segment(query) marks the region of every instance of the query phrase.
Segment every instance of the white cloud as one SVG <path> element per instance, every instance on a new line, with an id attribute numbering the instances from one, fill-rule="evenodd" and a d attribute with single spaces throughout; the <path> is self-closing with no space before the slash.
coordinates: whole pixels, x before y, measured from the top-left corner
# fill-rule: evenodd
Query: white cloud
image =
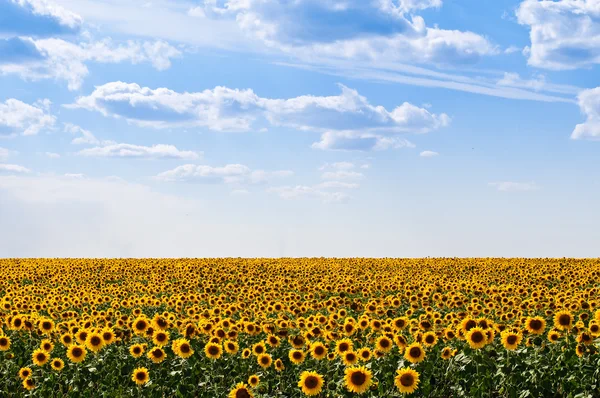
<path id="1" fill-rule="evenodd" d="M 420 156 L 423 157 L 434 157 L 439 155 L 439 153 L 437 152 L 426 150 L 421 152 L 420 151 Z"/>
<path id="2" fill-rule="evenodd" d="M 600 87 L 597 88 L 585 90 L 580 93 L 578 97 L 579 106 L 582 112 L 586 117 L 586 122 L 579 124 L 577 124 L 571 135 L 571 139 L 591 139 L 596 140 L 600 139 Z"/>
<path id="3" fill-rule="evenodd" d="M 543 68 L 557 70 L 573 69 L 590 66 L 600 63 L 600 6 L 597 0 L 567 0 L 551 1 L 525 0 L 520 5 L 516 13 L 519 24 L 530 26 L 530 45 L 528 63 L 533 66 Z"/>
<path id="4" fill-rule="evenodd" d="M 173 182 L 177 181 L 182 182 L 220 182 L 232 184 L 233 183 L 248 183 L 257 184 L 266 183 L 273 179 L 284 178 L 293 175 L 293 171 L 285 170 L 276 171 L 252 170 L 245 165 L 237 164 L 228 164 L 224 166 L 216 167 L 205 165 L 186 164 L 161 173 L 154 177 L 156 180 Z"/>
<path id="5" fill-rule="evenodd" d="M 22 35 L 43 36 L 67 34 L 71 34 L 75 33 L 79 30 L 82 23 L 82 18 L 78 15 L 52 2 L 44 0 L 5 0 L 0 5 L 0 14 L 5 15 L 0 26 L 0 34 L 20 36 Z"/>
<path id="6" fill-rule="evenodd" d="M 338 180 L 357 179 L 361 179 L 365 176 L 362 173 L 353 171 L 346 170 L 342 169 L 343 170 L 330 171 L 322 173 L 321 178 L 325 180 Z"/>
<path id="7" fill-rule="evenodd" d="M 45 154 L 48 158 L 55 159 L 60 158 L 61 156 L 60 154 L 52 152 L 45 152 Z"/>
<path id="8" fill-rule="evenodd" d="M 398 61 L 448 63 L 474 62 L 482 55 L 494 54 L 498 51 L 486 38 L 471 32 L 465 32 L 426 27 L 424 19 L 412 13 L 427 8 L 441 6 L 441 1 L 357 1 L 353 2 L 332 0 L 324 1 L 309 0 L 283 3 L 275 0 L 257 1 L 228 0 L 218 4 L 212 1 L 205 2 L 206 6 L 201 14 L 213 19 L 234 18 L 242 31 L 270 47 L 291 55 L 307 59 L 319 56 L 348 59 L 368 59 L 382 61 Z"/>
<path id="9" fill-rule="evenodd" d="M 0 147 L 0 161 L 6 160 L 10 155 L 11 151 L 8 150 L 8 149 Z"/>
<path id="10" fill-rule="evenodd" d="M 331 168 L 338 170 L 347 170 L 352 169 L 355 167 L 354 163 L 345 161 L 340 161 L 342 162 L 326 163 L 320 167 L 319 166 L 319 170 L 325 170 Z"/>
<path id="11" fill-rule="evenodd" d="M 520 182 L 513 182 L 506 181 L 502 182 L 492 182 L 487 185 L 494 187 L 499 191 L 513 192 L 514 191 L 531 191 L 538 190 L 539 186 L 533 182 L 524 183 Z"/>
<path id="12" fill-rule="evenodd" d="M 340 181 L 326 181 L 321 183 L 320 183 L 315 186 L 316 188 L 325 189 L 336 188 L 351 189 L 355 189 L 359 188 L 360 185 L 356 183 L 352 183 Z"/>
<path id="13" fill-rule="evenodd" d="M 329 131 L 322 134 L 320 141 L 314 142 L 311 147 L 315 149 L 337 151 L 364 151 L 409 148 L 415 148 L 414 144 L 404 138 L 392 136 L 385 136 L 378 134 L 349 131 Z"/>
<path id="14" fill-rule="evenodd" d="M 116 145 L 116 142 L 109 140 L 104 140 L 102 141 L 96 138 L 94 134 L 88 130 L 84 129 L 80 126 L 69 123 L 64 123 L 64 131 L 74 135 L 79 135 L 71 141 L 72 144 L 81 145 Z"/>
<path id="15" fill-rule="evenodd" d="M 571 95 L 576 94 L 582 90 L 578 87 L 564 84 L 555 84 L 547 82 L 545 76 L 537 74 L 531 79 L 523 79 L 516 73 L 504 73 L 504 76 L 496 83 L 500 86 L 520 88 L 538 92 L 541 91 Z"/>
<path id="16" fill-rule="evenodd" d="M 52 128 L 54 126 L 56 119 L 55 117 L 46 112 L 46 110 L 35 105 L 30 105 L 16 99 L 12 98 L 6 100 L 4 103 L 0 102 L 0 135 L 34 135 L 43 130 Z"/>
<path id="17" fill-rule="evenodd" d="M 284 199 L 296 199 L 306 197 L 319 199 L 326 203 L 344 202 L 351 198 L 349 195 L 343 192 L 334 192 L 323 190 L 324 187 L 298 185 L 296 186 L 287 186 L 275 187 L 268 189 L 268 192 L 274 193 Z"/>
<path id="18" fill-rule="evenodd" d="M 75 103 L 67 106 L 97 111 L 106 116 L 125 119 L 131 123 L 158 128 L 203 126 L 216 131 L 248 131 L 265 123 L 325 133 L 322 142 L 312 146 L 321 149 L 346 149 L 351 146 L 349 142 L 357 142 L 360 149 L 370 146 L 373 150 L 408 145 L 402 140 L 385 138 L 380 134 L 413 133 L 424 133 L 449 125 L 450 119 L 445 113 L 435 114 L 406 102 L 390 111 L 381 106 L 373 105 L 356 91 L 341 85 L 341 94 L 334 96 L 315 96 L 307 95 L 286 99 L 272 99 L 259 97 L 251 89 L 243 90 L 220 87 L 200 92 L 181 93 L 165 88 L 152 89 L 132 83 L 112 82 L 98 87 L 88 96 L 79 97 Z M 344 145 L 339 145 L 340 137 L 344 138 Z"/>
<path id="19" fill-rule="evenodd" d="M 182 151 L 171 145 L 160 144 L 149 146 L 145 146 L 121 143 L 117 144 L 113 144 L 84 149 L 78 152 L 79 155 L 93 157 L 123 157 L 146 158 L 162 158 L 185 159 L 199 159 L 199 153 L 192 151 Z"/>
<path id="20" fill-rule="evenodd" d="M 28 173 L 32 171 L 23 166 L 14 164 L 0 164 L 0 173 Z"/>

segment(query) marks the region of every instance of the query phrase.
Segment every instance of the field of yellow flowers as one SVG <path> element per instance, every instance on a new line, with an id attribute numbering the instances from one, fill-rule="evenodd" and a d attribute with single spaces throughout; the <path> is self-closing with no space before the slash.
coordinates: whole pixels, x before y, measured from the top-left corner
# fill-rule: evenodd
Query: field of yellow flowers
<path id="1" fill-rule="evenodd" d="M 118 259 L 95 260 L 71 259 L 0 259 L 0 396 L 79 397 L 335 397 L 556 397 L 591 398 L 600 396 L 600 260 L 563 259 L 252 259 Z"/>

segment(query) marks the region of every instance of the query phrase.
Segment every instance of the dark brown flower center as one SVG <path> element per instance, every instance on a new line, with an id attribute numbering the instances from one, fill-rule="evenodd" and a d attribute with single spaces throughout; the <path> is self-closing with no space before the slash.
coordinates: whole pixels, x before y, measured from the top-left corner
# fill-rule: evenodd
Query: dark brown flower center
<path id="1" fill-rule="evenodd" d="M 420 357 L 422 352 L 420 348 L 418 347 L 412 347 L 409 351 L 409 355 L 414 358 L 416 358 Z"/>
<path id="2" fill-rule="evenodd" d="M 570 325 L 571 321 L 571 319 L 570 315 L 567 314 L 563 314 L 559 316 L 558 320 L 560 325 L 562 326 L 566 326 Z"/>
<path id="3" fill-rule="evenodd" d="M 479 343 L 483 341 L 484 339 L 484 335 L 479 331 L 475 331 L 471 336 L 471 340 L 475 343 Z"/>
<path id="4" fill-rule="evenodd" d="M 79 357 L 83 355 L 83 352 L 81 348 L 77 347 L 74 347 L 71 352 L 74 357 Z"/>
<path id="5" fill-rule="evenodd" d="M 190 351 L 190 346 L 186 343 L 184 343 L 180 345 L 180 351 L 185 354 L 189 353 Z"/>
<path id="6" fill-rule="evenodd" d="M 409 387 L 413 385 L 414 381 L 414 377 L 413 375 L 409 373 L 404 373 L 400 378 L 400 383 L 405 387 Z"/>
<path id="7" fill-rule="evenodd" d="M 102 341 L 100 337 L 96 336 L 92 336 L 90 340 L 91 345 L 96 346 L 100 345 Z"/>
<path id="8" fill-rule="evenodd" d="M 530 321 L 529 325 L 532 330 L 537 331 L 541 329 L 542 327 L 542 323 L 541 321 L 537 319 L 534 319 Z"/>
<path id="9" fill-rule="evenodd" d="M 357 386 L 361 386 L 366 383 L 367 375 L 361 371 L 354 371 L 351 375 L 351 380 L 352 384 Z"/>
<path id="10" fill-rule="evenodd" d="M 210 346 L 208 350 L 210 355 L 218 355 L 219 351 L 218 347 L 216 346 Z"/>
<path id="11" fill-rule="evenodd" d="M 509 335 L 507 338 L 507 343 L 510 345 L 514 345 L 517 341 L 517 336 L 515 335 Z"/>
<path id="12" fill-rule="evenodd" d="M 314 376 L 311 375 L 306 378 L 304 384 L 307 388 L 312 389 L 316 388 L 318 386 L 319 382 L 318 378 Z"/>
<path id="13" fill-rule="evenodd" d="M 323 346 L 316 346 L 314 349 L 314 351 L 315 355 L 320 356 L 324 354 L 324 350 L 325 351 Z"/>
<path id="14" fill-rule="evenodd" d="M 146 376 L 144 372 L 137 372 L 136 375 L 136 379 L 140 381 L 141 381 L 145 380 Z"/>
<path id="15" fill-rule="evenodd" d="M 238 398 L 249 398 L 250 396 L 246 388 L 241 388 L 236 391 L 236 393 L 235 397 Z"/>

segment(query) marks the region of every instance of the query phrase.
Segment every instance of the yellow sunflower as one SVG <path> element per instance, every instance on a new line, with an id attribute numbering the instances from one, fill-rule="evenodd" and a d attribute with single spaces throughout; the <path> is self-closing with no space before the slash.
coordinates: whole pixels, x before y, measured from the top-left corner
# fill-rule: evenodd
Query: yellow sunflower
<path id="1" fill-rule="evenodd" d="M 222 346 L 219 344 L 213 343 L 209 343 L 205 345 L 204 351 L 206 356 L 211 359 L 215 360 L 221 357 L 222 353 Z"/>
<path id="2" fill-rule="evenodd" d="M 131 355 L 135 358 L 138 358 L 142 356 L 144 352 L 144 346 L 143 348 L 142 344 L 135 344 L 131 346 L 130 345 L 129 351 Z"/>
<path id="3" fill-rule="evenodd" d="M 242 383 L 238 383 L 229 393 L 228 398 L 253 398 L 254 396 L 253 394 L 246 384 Z"/>
<path id="4" fill-rule="evenodd" d="M 418 388 L 419 380 L 419 373 L 412 369 L 408 367 L 396 371 L 398 372 L 394 380 L 395 385 L 402 394 L 412 394 Z"/>
<path id="5" fill-rule="evenodd" d="M 295 349 L 293 349 L 289 351 L 288 356 L 291 362 L 296 365 L 301 364 L 305 359 L 305 353 L 301 350 Z"/>
<path id="6" fill-rule="evenodd" d="M 44 350 L 40 348 L 34 351 L 32 355 L 32 359 L 33 363 L 37 366 L 42 366 L 46 364 L 50 358 L 48 353 Z"/>
<path id="7" fill-rule="evenodd" d="M 58 371 L 60 372 L 64 367 L 64 362 L 62 359 L 58 358 L 53 358 L 51 361 L 51 366 L 53 370 Z"/>
<path id="8" fill-rule="evenodd" d="M 515 350 L 521 342 L 523 337 L 520 332 L 515 332 L 510 330 L 506 330 L 501 333 L 501 340 L 504 347 L 508 350 Z"/>
<path id="9" fill-rule="evenodd" d="M 70 361 L 74 363 L 78 363 L 84 361 L 86 357 L 87 353 L 87 351 L 84 346 L 73 344 L 75 345 L 70 345 L 67 349 L 67 356 L 70 360 Z"/>
<path id="10" fill-rule="evenodd" d="M 162 362 L 166 359 L 166 354 L 162 348 L 159 347 L 155 347 L 148 351 L 147 356 L 150 360 L 156 364 L 158 364 Z"/>
<path id="11" fill-rule="evenodd" d="M 361 394 L 368 390 L 372 382 L 372 371 L 364 367 L 349 367 L 345 369 L 344 385 L 345 384 L 347 390 L 354 393 Z"/>
<path id="12" fill-rule="evenodd" d="M 405 359 L 412 363 L 418 363 L 424 360 L 426 355 L 424 350 L 418 342 L 414 342 L 406 347 L 404 354 Z"/>
<path id="13" fill-rule="evenodd" d="M 149 380 L 149 373 L 148 369 L 144 367 L 139 367 L 141 368 L 137 368 L 132 372 L 132 376 L 131 378 L 136 384 L 141 386 L 142 385 L 146 384 Z"/>
<path id="14" fill-rule="evenodd" d="M 525 326 L 526 330 L 530 333 L 536 335 L 540 335 L 544 333 L 546 326 L 546 320 L 541 317 L 538 316 L 534 317 L 529 317 L 526 319 Z"/>
<path id="15" fill-rule="evenodd" d="M 6 351 L 10 349 L 11 343 L 11 339 L 7 336 L 2 336 L 4 335 L 0 336 L 0 351 Z"/>
<path id="16" fill-rule="evenodd" d="M 310 396 L 318 395 L 321 391 L 324 383 L 323 377 L 319 374 L 315 372 L 309 371 L 303 371 L 300 376 L 300 379 L 298 383 L 298 387 L 300 387 L 305 395 Z"/>
<path id="17" fill-rule="evenodd" d="M 253 388 L 254 388 L 258 385 L 260 381 L 260 377 L 259 376 L 255 374 L 256 375 L 251 375 L 248 379 L 248 384 Z"/>
<path id="18" fill-rule="evenodd" d="M 264 353 L 266 354 L 261 354 L 257 356 L 257 361 L 260 366 L 264 369 L 266 369 L 270 367 L 272 363 L 272 357 L 268 354 Z"/>
<path id="19" fill-rule="evenodd" d="M 466 333 L 465 337 L 470 347 L 474 349 L 478 349 L 482 348 L 486 345 L 487 341 L 487 336 L 486 331 L 479 327 L 473 327 Z"/>
<path id="20" fill-rule="evenodd" d="M 311 346 L 310 350 L 311 356 L 315 359 L 320 360 L 326 357 L 328 351 L 326 346 L 323 343 L 319 342 L 314 342 Z"/>
<path id="21" fill-rule="evenodd" d="M 32 369 L 28 367 L 24 367 L 19 370 L 18 374 L 21 379 L 24 380 L 31 376 L 32 374 Z"/>
<path id="22" fill-rule="evenodd" d="M 554 327 L 559 330 L 567 330 L 571 329 L 573 321 L 573 316 L 571 312 L 567 310 L 562 310 L 558 312 L 557 312 L 554 317 Z"/>

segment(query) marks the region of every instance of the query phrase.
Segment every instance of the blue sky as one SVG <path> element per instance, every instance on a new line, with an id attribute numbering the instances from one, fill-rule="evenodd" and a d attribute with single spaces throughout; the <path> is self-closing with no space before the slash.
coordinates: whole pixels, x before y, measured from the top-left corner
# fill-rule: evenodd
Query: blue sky
<path id="1" fill-rule="evenodd" d="M 600 128 L 600 0 L 521 1 L 429 0 L 198 0 L 194 1 L 38 0 L 0 0 L 0 256 L 377 256 L 597 256 Z"/>

